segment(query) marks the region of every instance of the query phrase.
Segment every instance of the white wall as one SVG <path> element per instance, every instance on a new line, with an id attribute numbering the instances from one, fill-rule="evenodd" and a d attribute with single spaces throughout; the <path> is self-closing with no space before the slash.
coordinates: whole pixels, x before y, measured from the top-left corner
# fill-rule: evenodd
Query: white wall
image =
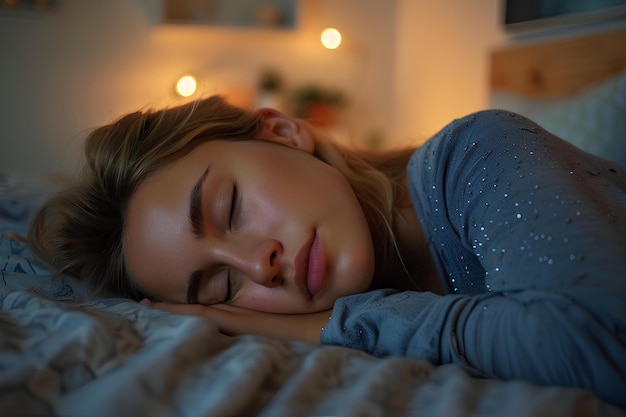
<path id="1" fill-rule="evenodd" d="M 397 58 L 395 83 L 396 93 L 396 122 L 398 137 L 403 140 L 410 137 L 413 142 L 420 143 L 436 132 L 451 120 L 485 108 L 488 104 L 489 52 L 507 41 L 501 25 L 501 0 L 440 0 L 436 1 L 418 0 L 400 0 L 398 6 L 398 28 L 397 41 L 399 54 Z"/>
<path id="2" fill-rule="evenodd" d="M 260 71 L 269 66 L 280 69 L 291 87 L 314 81 L 343 89 L 351 101 L 342 116 L 342 138 L 358 143 L 373 132 L 382 132 L 387 140 L 386 146 L 421 142 L 451 120 L 487 106 L 488 52 L 506 41 L 500 26 L 501 0 L 299 0 L 297 29 L 289 31 L 251 30 L 160 24 L 160 0 L 62 0 L 59 10 L 36 17 L 21 17 L 0 13 L 0 170 L 38 172 L 73 169 L 79 165 L 82 142 L 88 130 L 141 107 L 172 105 L 183 101 L 173 93 L 174 80 L 187 71 L 200 77 L 202 94 L 233 92 L 234 87 L 254 90 Z M 324 50 L 318 41 L 321 28 L 334 25 L 343 31 L 344 43 L 335 51 Z"/>
<path id="3" fill-rule="evenodd" d="M 254 88 L 260 71 L 267 66 L 278 67 L 292 86 L 315 81 L 328 86 L 341 87 L 351 101 L 344 117 L 351 134 L 361 137 L 376 129 L 391 131 L 393 127 L 396 0 L 300 0 L 297 27 L 295 31 L 241 30 L 200 26 L 160 25 L 160 0 L 62 0 L 58 10 L 37 17 L 17 15 L 5 12 L 0 15 L 0 49 L 2 53 L 0 68 L 0 170 L 34 172 L 73 170 L 78 164 L 82 144 L 86 131 L 125 113 L 142 107 L 170 105 L 182 102 L 173 93 L 173 83 L 184 72 L 194 72 L 201 78 L 203 94 L 232 91 L 233 86 Z M 337 26 L 344 32 L 345 43 L 337 51 L 324 50 L 319 43 L 319 32 L 326 26 Z"/>

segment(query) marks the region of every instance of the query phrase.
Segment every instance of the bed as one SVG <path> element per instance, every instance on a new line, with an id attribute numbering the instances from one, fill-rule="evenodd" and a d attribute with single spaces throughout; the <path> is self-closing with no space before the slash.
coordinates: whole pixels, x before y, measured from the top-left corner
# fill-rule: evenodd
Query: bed
<path id="1" fill-rule="evenodd" d="M 42 201 L 62 183 L 62 178 L 49 176 L 24 176 L 5 173 L 0 175 L 0 416 L 314 416 L 410 416 L 626 416 L 626 412 L 605 403 L 589 392 L 580 389 L 536 386 L 522 381 L 505 381 L 475 378 L 453 365 L 435 366 L 426 362 L 397 357 L 375 358 L 351 349 L 283 341 L 255 336 L 231 337 L 220 334 L 213 324 L 197 317 L 181 316 L 150 308 L 130 300 L 115 298 L 93 299 L 81 283 L 68 276 L 55 276 L 33 257 L 23 239 L 29 220 Z M 494 94 L 506 95 L 507 104 L 519 104 L 527 100 L 547 100 L 543 97 L 521 98 L 500 87 L 499 62 L 510 67 L 511 57 L 499 58 L 500 54 L 520 50 L 516 47 L 493 52 Z M 570 92 L 567 99 L 548 97 L 555 105 L 566 105 L 604 83 Z M 614 81 L 625 69 L 623 64 L 613 77 L 603 76 L 601 82 Z M 619 34 L 623 46 L 625 31 Z"/>

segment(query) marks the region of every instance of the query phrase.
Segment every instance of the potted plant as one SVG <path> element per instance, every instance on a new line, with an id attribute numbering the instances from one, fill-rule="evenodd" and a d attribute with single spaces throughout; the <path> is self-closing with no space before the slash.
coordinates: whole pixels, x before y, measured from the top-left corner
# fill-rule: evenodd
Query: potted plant
<path id="1" fill-rule="evenodd" d="M 345 97 L 341 91 L 333 89 L 322 87 L 318 85 L 306 85 L 295 90 L 293 95 L 294 105 L 294 116 L 306 119 L 316 125 L 323 127 L 328 127 L 334 124 L 337 110 L 346 104 Z"/>

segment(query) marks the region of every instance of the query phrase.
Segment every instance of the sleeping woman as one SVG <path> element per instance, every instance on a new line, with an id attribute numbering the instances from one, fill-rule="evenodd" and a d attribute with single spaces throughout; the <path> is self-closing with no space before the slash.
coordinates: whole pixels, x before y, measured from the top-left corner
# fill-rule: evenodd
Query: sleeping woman
<path id="1" fill-rule="evenodd" d="M 626 167 L 583 152 L 524 118 L 504 111 L 483 111 L 453 122 L 419 148 L 373 153 L 345 149 L 306 122 L 267 108 L 252 112 L 228 105 L 221 97 L 210 98 L 170 109 L 133 113 L 93 131 L 86 141 L 86 165 L 74 183 L 54 196 L 36 215 L 28 235 L 34 252 L 61 273 L 81 278 L 99 295 L 129 297 L 148 305 L 177 313 L 205 316 L 231 336 L 250 333 L 360 349 L 376 356 L 400 355 L 440 364 L 455 363 L 477 376 L 526 380 L 538 384 L 588 388 L 607 401 L 626 408 L 626 196 Z"/>

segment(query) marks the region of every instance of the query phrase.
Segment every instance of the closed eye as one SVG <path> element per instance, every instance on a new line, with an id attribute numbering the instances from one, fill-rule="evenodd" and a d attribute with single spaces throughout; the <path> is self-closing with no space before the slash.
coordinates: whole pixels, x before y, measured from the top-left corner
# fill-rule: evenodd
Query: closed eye
<path id="1" fill-rule="evenodd" d="M 227 303 L 232 300 L 233 296 L 232 286 L 231 275 L 231 270 L 229 269 L 227 274 L 226 289 L 226 294 L 223 303 Z"/>
<path id="2" fill-rule="evenodd" d="M 230 208 L 229 213 L 229 226 L 232 231 L 236 219 L 238 214 L 239 203 L 238 200 L 239 196 L 238 187 L 235 181 L 232 188 Z"/>

